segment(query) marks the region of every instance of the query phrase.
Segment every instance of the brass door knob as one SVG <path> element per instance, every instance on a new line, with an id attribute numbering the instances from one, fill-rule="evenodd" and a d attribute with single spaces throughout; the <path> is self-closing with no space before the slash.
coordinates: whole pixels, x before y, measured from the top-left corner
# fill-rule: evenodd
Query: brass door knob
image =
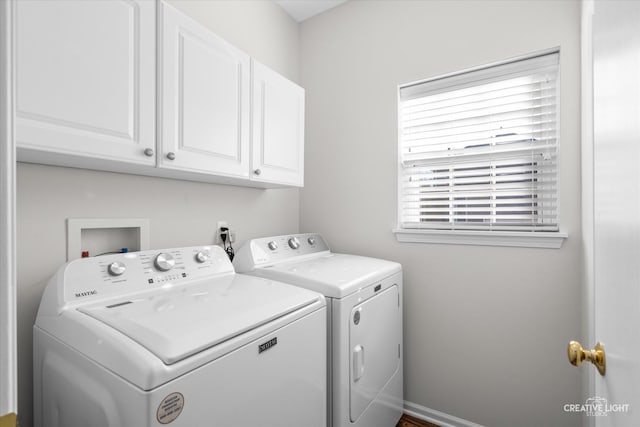
<path id="1" fill-rule="evenodd" d="M 575 341 L 571 341 L 568 345 L 567 352 L 570 363 L 575 366 L 580 366 L 584 360 L 593 363 L 596 367 L 601 375 L 604 376 L 606 372 L 606 359 L 604 346 L 598 342 L 595 346 L 593 350 L 584 350 L 579 342 Z"/>

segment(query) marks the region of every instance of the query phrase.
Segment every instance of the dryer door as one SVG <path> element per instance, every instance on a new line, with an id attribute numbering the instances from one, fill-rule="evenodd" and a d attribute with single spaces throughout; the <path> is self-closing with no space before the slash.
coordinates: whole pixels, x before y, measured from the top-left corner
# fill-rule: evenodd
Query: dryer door
<path id="1" fill-rule="evenodd" d="M 394 285 L 375 296 L 354 307 L 351 312 L 349 337 L 351 361 L 350 378 L 350 420 L 355 423 L 367 407 L 378 395 L 399 367 L 400 357 L 400 345 L 402 338 L 401 317 L 398 286 Z"/>

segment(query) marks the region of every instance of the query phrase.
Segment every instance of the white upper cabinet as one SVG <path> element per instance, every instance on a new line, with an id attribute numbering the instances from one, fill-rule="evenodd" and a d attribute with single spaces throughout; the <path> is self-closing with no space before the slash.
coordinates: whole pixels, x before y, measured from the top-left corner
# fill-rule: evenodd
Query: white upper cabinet
<path id="1" fill-rule="evenodd" d="M 160 53 L 161 102 L 159 146 L 159 167 L 191 172 L 247 178 L 249 174 L 250 90 L 250 57 L 211 32 L 205 27 L 166 4 L 161 3 L 161 28 Z"/>
<path id="2" fill-rule="evenodd" d="M 16 78 L 16 129 L 19 160 L 38 161 L 55 164 L 56 154 L 79 156 L 86 159 L 113 160 L 144 165 L 155 165 L 155 133 L 155 2 L 142 0 L 83 1 L 71 0 L 41 1 L 15 1 Z"/>
<path id="3" fill-rule="evenodd" d="M 143 0 L 21 0 L 15 2 L 16 78 L 16 127 L 18 160 L 38 163 L 258 187 L 302 186 L 304 147 L 304 90 L 214 34 L 206 27 L 163 1 Z"/>
<path id="4" fill-rule="evenodd" d="M 252 164 L 251 180 L 269 183 L 297 186 L 303 186 L 304 146 L 304 113 L 305 93 L 302 88 L 265 66 L 254 60 L 252 64 L 253 101 Z"/>

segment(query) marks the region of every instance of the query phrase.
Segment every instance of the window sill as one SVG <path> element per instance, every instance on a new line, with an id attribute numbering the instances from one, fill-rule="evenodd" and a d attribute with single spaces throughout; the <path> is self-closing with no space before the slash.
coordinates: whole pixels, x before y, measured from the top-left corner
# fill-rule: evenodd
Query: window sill
<path id="1" fill-rule="evenodd" d="M 407 243 L 457 244 L 462 245 L 495 246 L 540 248 L 559 249 L 568 235 L 567 233 L 555 232 L 537 232 L 481 231 L 457 230 L 458 231 L 442 230 L 398 229 L 392 229 L 398 242 Z"/>

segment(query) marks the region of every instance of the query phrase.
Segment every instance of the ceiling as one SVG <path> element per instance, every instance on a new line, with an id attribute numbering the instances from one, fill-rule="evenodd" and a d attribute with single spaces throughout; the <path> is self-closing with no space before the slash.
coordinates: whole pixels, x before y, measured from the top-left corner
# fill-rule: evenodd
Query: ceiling
<path id="1" fill-rule="evenodd" d="M 276 0 L 275 2 L 280 6 L 294 19 L 298 22 L 301 22 L 309 18 L 341 4 L 348 0 Z"/>

